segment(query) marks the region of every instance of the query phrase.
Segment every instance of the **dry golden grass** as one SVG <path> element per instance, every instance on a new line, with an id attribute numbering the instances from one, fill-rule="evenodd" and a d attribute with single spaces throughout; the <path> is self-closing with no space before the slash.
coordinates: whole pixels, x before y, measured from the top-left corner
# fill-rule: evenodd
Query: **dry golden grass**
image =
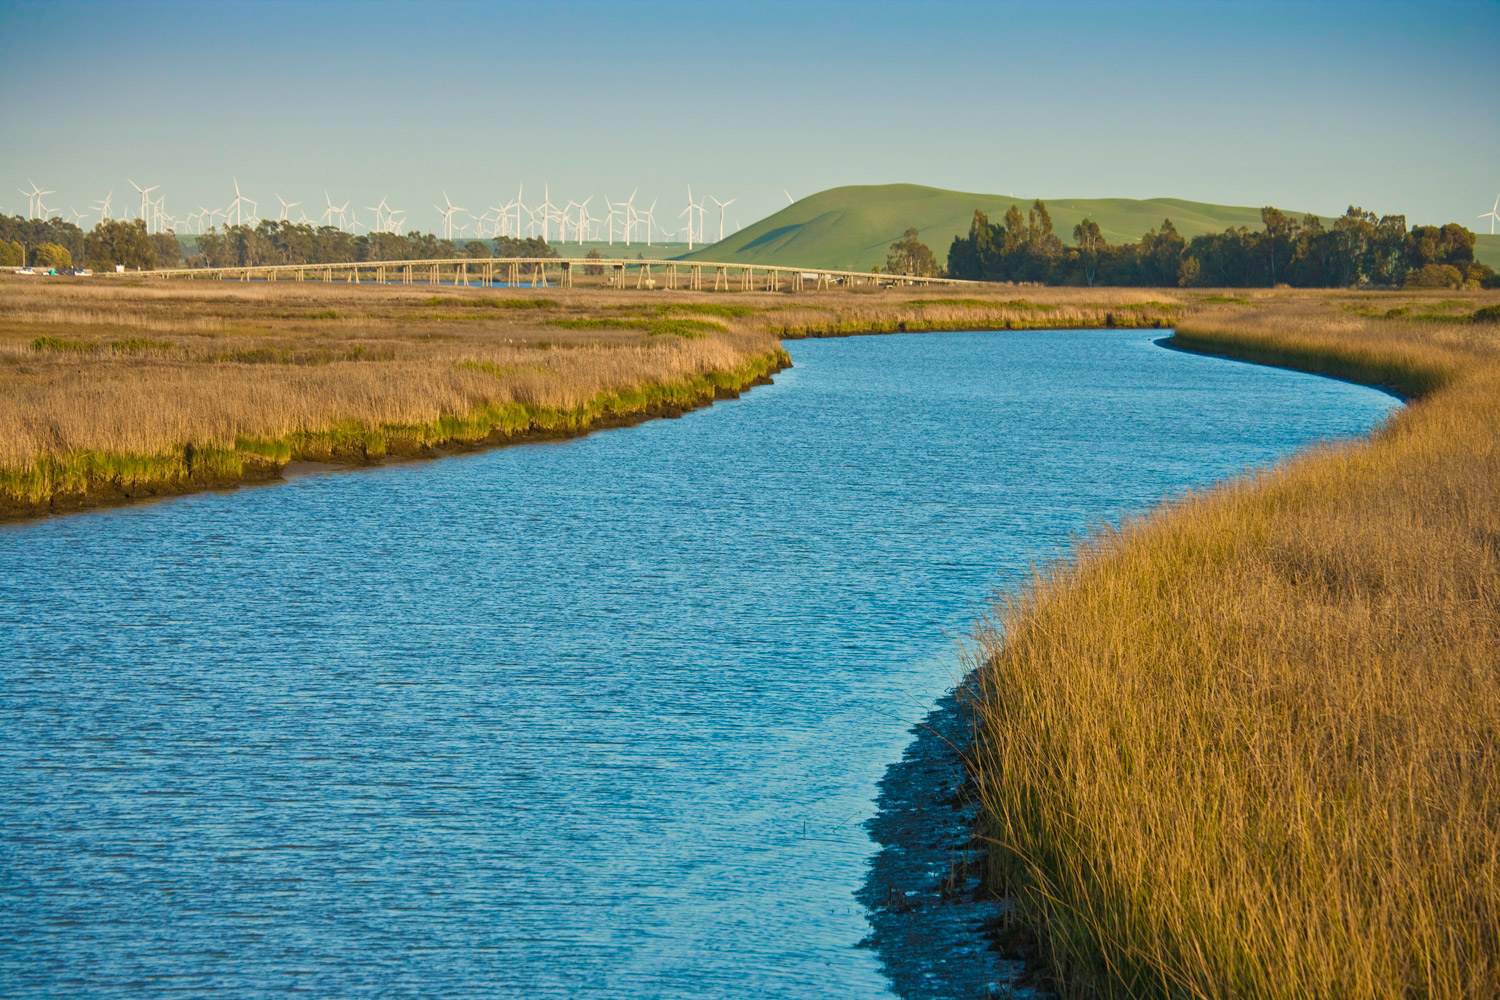
<path id="1" fill-rule="evenodd" d="M 489 292 L 367 286 L 161 283 L 137 288 L 120 282 L 0 282 L 0 512 L 37 513 L 71 501 L 183 490 L 275 473 L 288 459 L 366 458 L 394 451 L 419 454 L 441 444 L 581 429 L 592 423 L 692 405 L 752 381 L 780 363 L 776 339 L 731 320 L 664 313 L 628 293 Z"/>
<path id="2" fill-rule="evenodd" d="M 1192 997 L 1500 997 L 1500 325 L 1457 320 L 1496 296 L 1407 297 L 1279 293 L 1238 305 L 1203 305 L 1182 323 L 1182 340 L 1196 348 L 1320 371 L 1425 394 L 1367 442 L 1322 449 L 1236 483 L 1177 502 L 1081 544 L 1070 563 L 1041 574 L 981 631 L 976 769 L 997 886 L 1017 894 L 1021 918 L 1039 930 L 1065 995 Z"/>

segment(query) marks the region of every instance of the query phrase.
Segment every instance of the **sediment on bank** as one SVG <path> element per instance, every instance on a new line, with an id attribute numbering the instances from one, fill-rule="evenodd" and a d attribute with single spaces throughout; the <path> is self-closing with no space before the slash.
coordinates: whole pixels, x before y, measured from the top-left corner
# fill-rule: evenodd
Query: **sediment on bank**
<path id="1" fill-rule="evenodd" d="M 1500 990 L 1500 580 L 1500 328 L 1459 317 L 1414 319 L 1405 308 L 1351 313 L 1344 303 L 1303 297 L 1290 303 L 1203 310 L 1181 321 L 1174 345 L 1378 385 L 1414 401 L 1368 440 L 1325 447 L 1099 532 L 998 607 L 979 633 L 974 764 L 994 890 L 1014 897 L 1018 914 L 1034 929 L 1063 994 L 1115 997 L 1490 997 Z"/>

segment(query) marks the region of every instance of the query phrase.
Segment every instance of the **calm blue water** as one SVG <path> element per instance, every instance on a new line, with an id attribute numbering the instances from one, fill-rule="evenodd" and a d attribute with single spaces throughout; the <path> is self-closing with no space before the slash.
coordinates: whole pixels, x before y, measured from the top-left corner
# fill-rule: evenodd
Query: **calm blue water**
<path id="1" fill-rule="evenodd" d="M 1161 350 L 1147 333 L 1033 332 L 894 336 L 791 343 L 795 367 L 769 386 L 699 413 L 585 438 L 0 527 L 0 993 L 11 997 L 200 994 L 465 997 L 871 997 L 887 995 L 854 893 L 873 849 L 864 830 L 877 780 L 958 668 L 954 648 L 993 593 L 1090 524 L 1280 456 L 1317 439 L 1369 430 L 1396 402 L 1348 384 Z"/>

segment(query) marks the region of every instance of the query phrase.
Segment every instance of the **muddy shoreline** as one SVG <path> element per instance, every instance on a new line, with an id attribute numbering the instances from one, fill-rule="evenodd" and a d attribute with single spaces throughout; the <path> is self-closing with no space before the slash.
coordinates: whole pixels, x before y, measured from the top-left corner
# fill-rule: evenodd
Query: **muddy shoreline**
<path id="1" fill-rule="evenodd" d="M 872 932 L 860 945 L 875 951 L 895 993 L 907 1000 L 970 1000 L 994 997 L 1045 998 L 1051 995 L 1029 934 L 1013 925 L 1011 903 L 986 886 L 987 849 L 976 831 L 979 808 L 965 760 L 973 749 L 974 728 L 966 682 L 939 700 L 931 712 L 911 730 L 913 737 L 899 761 L 890 765 L 879 783 L 878 813 L 865 824 L 879 847 L 857 897 L 866 909 Z"/>

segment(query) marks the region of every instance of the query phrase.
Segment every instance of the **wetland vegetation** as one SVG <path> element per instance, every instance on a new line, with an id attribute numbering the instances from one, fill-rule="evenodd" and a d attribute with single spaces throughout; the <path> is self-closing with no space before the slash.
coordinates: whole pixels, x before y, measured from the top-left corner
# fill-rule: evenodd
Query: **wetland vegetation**
<path id="1" fill-rule="evenodd" d="M 1500 758 L 1500 447 L 1500 324 L 1488 320 L 1490 300 L 1264 294 L 1199 307 L 1180 320 L 1176 345 L 1388 387 L 1413 401 L 1370 440 L 1321 449 L 1095 534 L 1000 607 L 980 634 L 975 765 L 995 889 L 1013 893 L 1065 993 L 1125 997 L 1490 997 L 1500 993 Z"/>
<path id="2" fill-rule="evenodd" d="M 1500 990 L 1500 759 L 1500 681 L 1495 668 L 1500 641 L 1500 296 L 1493 292 L 1322 292 L 998 287 L 953 298 L 899 290 L 805 294 L 443 289 L 305 284 L 5 281 L 0 290 L 0 503 L 12 515 L 274 477 L 292 460 L 361 462 L 553 435 L 686 410 L 754 384 L 787 363 L 780 339 L 940 329 L 1174 328 L 1174 345 L 1386 387 L 1412 403 L 1369 441 L 1324 448 L 1093 535 L 1002 605 L 980 636 L 974 769 L 993 887 L 1018 899 L 1017 926 L 1037 938 L 1062 990 L 1120 996 L 1489 996 Z"/>

